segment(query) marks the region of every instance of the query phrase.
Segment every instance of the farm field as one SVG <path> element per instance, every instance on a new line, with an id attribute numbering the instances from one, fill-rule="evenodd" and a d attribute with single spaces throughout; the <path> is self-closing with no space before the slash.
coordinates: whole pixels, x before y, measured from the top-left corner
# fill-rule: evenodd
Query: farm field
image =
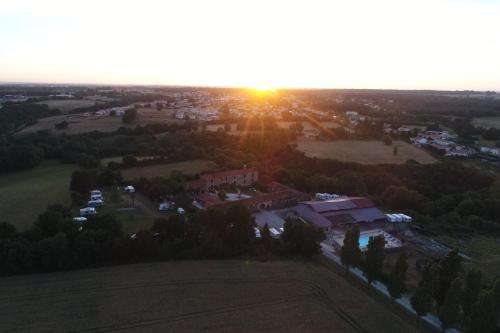
<path id="1" fill-rule="evenodd" d="M 364 141 L 350 140 L 328 141 L 320 141 L 303 139 L 297 141 L 298 149 L 310 157 L 325 158 L 338 160 L 348 162 L 352 162 L 364 164 L 382 164 L 386 163 L 395 164 L 400 164 L 404 163 L 409 159 L 413 159 L 421 163 L 432 163 L 437 161 L 432 156 L 423 150 L 406 142 L 396 141 L 392 145 L 386 146 L 382 141 Z M 398 154 L 394 157 L 393 152 L 394 147 L 398 147 Z"/>
<path id="2" fill-rule="evenodd" d="M 52 100 L 48 100 L 37 102 L 37 104 L 46 104 L 51 109 L 57 109 L 64 113 L 66 113 L 78 108 L 81 108 L 93 106 L 96 104 L 96 101 L 90 100 L 81 99 L 77 99 L 61 100 L 56 99 Z"/>
<path id="3" fill-rule="evenodd" d="M 206 160 L 191 160 L 177 163 L 163 164 L 147 166 L 135 167 L 122 170 L 122 174 L 123 178 L 127 180 L 131 180 L 143 177 L 148 178 L 152 178 L 158 176 L 169 177 L 172 172 L 177 170 L 182 172 L 186 174 L 197 174 L 206 171 L 214 170 L 218 167 L 214 162 Z"/>
<path id="4" fill-rule="evenodd" d="M 477 127 L 492 128 L 500 129 L 500 117 L 478 117 L 472 119 L 472 124 Z"/>
<path id="5" fill-rule="evenodd" d="M 173 119 L 168 110 L 159 111 L 151 109 L 140 109 L 138 112 L 138 119 L 132 123 L 128 124 L 123 124 L 121 117 L 101 116 L 92 115 L 74 114 L 49 117 L 41 119 L 35 124 L 25 128 L 19 133 L 30 133 L 42 130 L 49 130 L 55 133 L 76 134 L 94 131 L 109 132 L 116 131 L 119 127 L 132 128 L 139 126 L 143 126 L 152 123 L 182 123 L 185 121 Z M 63 121 L 67 121 L 70 125 L 65 129 L 59 130 L 55 129 L 54 125 Z"/>
<path id="6" fill-rule="evenodd" d="M 318 128 L 308 121 L 301 121 L 305 131 L 316 131 Z M 208 131 L 216 131 L 220 129 L 224 129 L 224 124 L 213 124 L 205 126 Z M 285 128 L 287 129 L 293 124 L 297 122 L 293 121 L 278 121 L 277 124 L 279 128 Z M 326 128 L 336 128 L 342 126 L 334 122 L 321 122 L 320 125 Z M 231 128 L 230 133 L 241 133 L 237 129 L 237 123 L 232 123 L 234 124 L 230 124 Z"/>
<path id="7" fill-rule="evenodd" d="M 373 332 L 418 332 L 409 321 L 402 319 L 372 299 L 363 291 L 345 281 L 343 277 L 321 266 L 286 261 L 260 262 L 227 260 L 223 261 L 183 261 L 119 266 L 70 272 L 9 277 L 0 279 L 3 288 L 10 292 L 3 295 L 0 302 L 1 324 L 2 331 L 45 332 L 107 332 L 111 331 L 188 332 L 198 331 L 221 332 L 256 332 L 260 331 L 295 332 L 334 332 L 338 333 Z"/>
<path id="8" fill-rule="evenodd" d="M 25 230 L 31 227 L 37 216 L 45 210 L 48 205 L 55 204 L 70 205 L 69 185 L 71 174 L 76 167 L 69 164 L 60 164 L 54 161 L 50 161 L 30 170 L 0 175 L 0 220 L 9 222 L 16 226 L 20 231 Z"/>

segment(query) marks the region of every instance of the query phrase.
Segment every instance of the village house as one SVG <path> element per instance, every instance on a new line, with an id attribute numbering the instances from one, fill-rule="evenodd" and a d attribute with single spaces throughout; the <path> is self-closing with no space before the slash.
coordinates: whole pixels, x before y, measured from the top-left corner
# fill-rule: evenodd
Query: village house
<path id="1" fill-rule="evenodd" d="M 200 179 L 189 182 L 186 186 L 187 189 L 201 193 L 229 186 L 248 187 L 258 181 L 258 172 L 256 168 L 243 168 L 245 169 L 223 171 L 219 172 L 205 174 L 200 176 Z"/>

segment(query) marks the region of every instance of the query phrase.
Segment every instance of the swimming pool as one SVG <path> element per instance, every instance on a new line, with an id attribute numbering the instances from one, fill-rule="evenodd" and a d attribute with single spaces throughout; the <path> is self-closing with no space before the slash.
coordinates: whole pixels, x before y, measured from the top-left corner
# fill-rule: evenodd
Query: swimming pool
<path id="1" fill-rule="evenodd" d="M 391 235 L 380 229 L 372 229 L 374 230 L 369 230 L 361 232 L 359 239 L 359 246 L 363 251 L 367 249 L 370 237 L 374 237 L 378 235 L 383 235 L 386 241 L 385 248 L 392 248 L 401 247 L 402 245 L 401 241 L 395 237 Z M 342 247 L 345 235 L 338 235 L 333 237 L 333 241 L 337 244 L 338 247 Z"/>
<path id="2" fill-rule="evenodd" d="M 362 247 L 367 247 L 369 240 L 369 238 L 372 236 L 367 235 L 365 236 L 360 236 L 359 241 L 359 246 Z"/>

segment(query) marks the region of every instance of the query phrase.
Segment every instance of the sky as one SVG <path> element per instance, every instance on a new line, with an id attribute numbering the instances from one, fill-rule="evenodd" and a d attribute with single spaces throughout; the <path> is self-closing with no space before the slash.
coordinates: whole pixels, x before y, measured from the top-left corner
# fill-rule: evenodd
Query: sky
<path id="1" fill-rule="evenodd" d="M 342 1 L 330 0 L 72 0 L 0 0 L 0 81 L 7 82 L 125 84 L 228 86 L 264 88 L 349 88 L 475 90 L 500 90 L 500 0 L 437 0 L 393 1 L 359 0 Z"/>

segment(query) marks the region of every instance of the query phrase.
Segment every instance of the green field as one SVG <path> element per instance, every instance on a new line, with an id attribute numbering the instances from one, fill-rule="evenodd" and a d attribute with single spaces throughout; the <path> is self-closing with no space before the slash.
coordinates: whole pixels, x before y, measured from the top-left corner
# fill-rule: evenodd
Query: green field
<path id="1" fill-rule="evenodd" d="M 472 124 L 477 127 L 492 128 L 500 129 L 500 117 L 478 117 L 472 119 Z"/>
<path id="2" fill-rule="evenodd" d="M 184 123 L 184 120 L 173 119 L 171 111 L 165 110 L 159 111 L 151 109 L 140 109 L 138 112 L 138 118 L 132 123 L 127 124 L 123 123 L 121 117 L 103 116 L 98 116 L 91 114 L 70 114 L 48 117 L 40 119 L 34 124 L 23 129 L 20 133 L 32 133 L 41 130 L 48 130 L 56 134 L 60 134 L 64 133 L 69 135 L 73 134 L 77 134 L 94 131 L 107 132 L 117 131 L 120 127 L 131 128 L 138 126 L 143 126 L 147 124 L 158 123 Z M 63 121 L 68 122 L 69 126 L 65 129 L 59 130 L 55 129 L 55 125 Z"/>
<path id="3" fill-rule="evenodd" d="M 401 318 L 372 298 L 363 290 L 347 282 L 344 276 L 319 265 L 288 261 L 277 261 L 263 262 L 230 260 L 208 261 L 198 260 L 128 265 L 55 273 L 29 275 L 1 278 L 0 283 L 3 289 L 9 291 L 0 298 L 0 312 L 2 316 L 2 331 L 43 332 L 201 332 L 324 332 L 347 333 L 372 332 L 417 332 L 414 318 Z"/>
<path id="4" fill-rule="evenodd" d="M 101 164 L 101 165 L 106 166 L 108 163 L 113 162 L 118 163 L 122 163 L 123 159 L 123 156 L 118 156 L 114 157 L 104 158 L 100 160 Z M 158 156 L 135 156 L 138 161 L 153 159 Z"/>
<path id="5" fill-rule="evenodd" d="M 491 286 L 494 282 L 495 279 L 500 277 L 500 240 L 490 237 L 478 236 L 463 240 L 458 239 L 446 236 L 442 236 L 437 238 L 438 241 L 451 248 L 459 248 L 461 252 L 473 258 L 473 260 L 465 263 L 465 267 L 474 267 L 480 269 L 483 274 L 483 283 L 487 286 Z"/>
<path id="6" fill-rule="evenodd" d="M 75 167 L 74 165 L 64 164 L 60 164 L 54 161 L 50 161 L 42 164 L 34 169 L 15 173 L 4 174 L 0 176 L 0 220 L 9 222 L 13 224 L 20 230 L 25 230 L 29 228 L 35 220 L 38 215 L 46 209 L 48 205 L 57 203 L 65 205 L 70 205 L 69 186 L 71 174 Z"/>
<path id="7" fill-rule="evenodd" d="M 64 113 L 66 113 L 78 108 L 83 108 L 92 106 L 96 104 L 96 101 L 90 100 L 79 99 L 59 100 L 47 100 L 36 103 L 39 104 L 46 104 L 51 109 L 57 109 Z"/>
<path id="8" fill-rule="evenodd" d="M 313 157 L 338 160 L 348 162 L 352 162 L 364 164 L 401 164 L 410 159 L 416 160 L 421 163 L 432 163 L 437 161 L 432 156 L 425 151 L 413 145 L 399 141 L 395 141 L 392 145 L 386 146 L 382 141 L 365 141 L 349 140 L 327 141 L 319 141 L 308 139 L 303 139 L 297 141 L 297 148 L 308 156 Z M 395 157 L 392 150 L 397 146 L 398 152 Z"/>
<path id="9" fill-rule="evenodd" d="M 170 213 L 168 212 L 159 212 L 156 205 L 143 195 L 137 192 L 133 195 L 126 194 L 121 192 L 112 193 L 106 190 L 105 189 L 104 194 L 107 203 L 102 207 L 98 209 L 98 214 L 111 214 L 121 221 L 123 229 L 126 234 L 131 234 L 140 230 L 149 229 L 155 220 L 161 217 L 168 217 Z"/>
<path id="10" fill-rule="evenodd" d="M 130 168 L 122 170 L 122 175 L 124 179 L 129 180 L 137 179 L 142 177 L 147 178 L 151 178 L 159 176 L 169 177 L 173 171 L 180 171 L 185 174 L 189 174 L 191 175 L 201 173 L 201 172 L 213 170 L 217 168 L 217 166 L 214 162 L 206 160 L 192 160 L 177 163 L 163 164 Z"/>

